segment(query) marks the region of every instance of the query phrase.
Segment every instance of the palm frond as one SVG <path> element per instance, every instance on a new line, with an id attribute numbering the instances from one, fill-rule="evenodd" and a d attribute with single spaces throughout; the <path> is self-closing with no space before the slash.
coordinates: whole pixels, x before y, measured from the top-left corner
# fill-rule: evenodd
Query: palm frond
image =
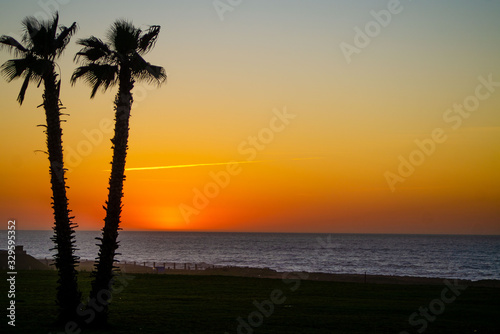
<path id="1" fill-rule="evenodd" d="M 53 69 L 53 64 L 50 60 L 42 59 L 37 58 L 31 55 L 27 57 L 18 59 L 14 59 L 6 61 L 0 68 L 0 70 L 7 81 L 9 82 L 15 79 L 23 76 L 29 69 L 32 73 L 31 77 L 33 81 L 38 81 L 42 79 L 44 74 Z"/>
<path id="2" fill-rule="evenodd" d="M 49 58 L 50 56 L 54 56 L 53 52 L 50 51 L 53 49 L 53 38 L 51 35 L 51 29 L 53 25 L 52 21 L 45 21 L 40 22 L 34 17 L 27 17 L 23 20 L 24 30 L 25 30 L 24 34 L 23 41 L 33 54 L 35 54 L 41 57 Z"/>
<path id="3" fill-rule="evenodd" d="M 141 34 L 141 30 L 133 26 L 131 22 L 123 19 L 119 19 L 113 23 L 107 34 L 107 38 L 110 43 L 113 47 L 115 51 L 124 56 L 134 51 L 138 48 L 139 39 Z"/>
<path id="4" fill-rule="evenodd" d="M 53 61 L 46 59 L 35 58 L 30 66 L 30 70 L 32 71 L 34 76 L 34 80 L 42 80 L 44 75 L 45 74 L 54 70 L 54 65 Z"/>
<path id="5" fill-rule="evenodd" d="M 21 104 L 22 104 L 30 81 L 36 81 L 41 80 L 44 71 L 46 66 L 42 60 L 38 60 L 32 57 L 25 58 L 17 59 L 10 60 L 4 63 L 0 68 L 1 71 L 5 78 L 9 82 L 18 78 L 25 77 L 19 94 L 17 100 Z"/>
<path id="6" fill-rule="evenodd" d="M 29 83 L 32 79 L 32 71 L 30 70 L 29 69 L 26 75 L 22 86 L 17 99 L 17 100 L 21 106 L 24 100 L 25 94 L 27 90 Z"/>
<path id="7" fill-rule="evenodd" d="M 96 62 L 104 58 L 109 58 L 112 56 L 112 52 L 107 44 L 101 40 L 93 36 L 89 38 L 85 39 L 81 39 L 77 41 L 77 44 L 84 46 L 75 56 L 74 60 L 77 61 L 81 57 L 85 58 L 82 60 L 87 63 Z"/>
<path id="8" fill-rule="evenodd" d="M 14 55 L 19 56 L 26 54 L 28 51 L 22 44 L 12 37 L 4 35 L 0 36 L 0 50 L 4 48 L 8 49 L 8 50 L 14 54 Z"/>
<path id="9" fill-rule="evenodd" d="M 47 36 L 51 41 L 55 41 L 57 36 L 57 30 L 59 19 L 59 15 L 57 11 L 56 11 L 52 19 L 52 22 L 47 22 L 47 28 L 48 36 Z"/>
<path id="10" fill-rule="evenodd" d="M 148 63 L 148 65 L 147 70 L 152 77 L 157 81 L 158 85 L 161 85 L 167 78 L 167 74 L 164 68 L 160 66 L 154 65 L 152 65 Z"/>
<path id="11" fill-rule="evenodd" d="M 114 65 L 102 64 L 88 64 L 88 65 L 79 67 L 75 70 L 71 78 L 71 83 L 75 84 L 78 79 L 83 79 L 88 85 L 92 87 L 91 98 L 93 98 L 100 87 L 104 91 L 116 84 L 118 79 L 118 66 Z"/>
<path id="12" fill-rule="evenodd" d="M 77 44 L 81 45 L 87 48 L 98 48 L 109 49 L 108 45 L 105 43 L 100 39 L 94 36 L 91 36 L 91 37 L 83 39 L 79 39 L 77 42 Z"/>
<path id="13" fill-rule="evenodd" d="M 133 79 L 145 81 L 160 85 L 167 79 L 166 70 L 162 67 L 150 64 L 143 59 L 141 55 L 151 50 L 154 46 L 160 30 L 160 26 L 151 26 L 148 30 L 143 33 L 141 29 L 134 27 L 131 22 L 121 19 L 113 23 L 107 33 L 107 43 L 93 36 L 89 38 L 77 40 L 77 43 L 83 47 L 75 56 L 75 60 L 82 60 L 82 66 L 76 69 L 71 78 L 71 83 L 75 84 L 78 79 L 83 79 L 92 89 L 91 98 L 95 96 L 96 92 L 100 89 L 104 91 L 119 82 L 119 73 L 123 70 L 130 71 Z"/>
<path id="14" fill-rule="evenodd" d="M 55 43 L 55 47 L 57 55 L 59 56 L 65 48 L 69 42 L 71 38 L 76 32 L 78 30 L 78 26 L 75 21 L 70 27 L 66 27 L 64 26 L 60 27 L 60 32 L 56 39 Z"/>
<path id="15" fill-rule="evenodd" d="M 22 22 L 24 32 L 23 37 L 23 41 L 28 48 L 31 48 L 33 45 L 33 38 L 37 35 L 40 30 L 41 26 L 39 21 L 34 17 L 25 17 Z"/>
<path id="16" fill-rule="evenodd" d="M 134 79 L 135 78 L 139 81 L 145 81 L 149 83 L 154 83 L 158 85 L 159 87 L 167 78 L 167 76 L 164 68 L 160 66 L 150 65 L 152 64 L 147 63 L 147 66 L 142 71 L 135 73 Z"/>
<path id="17" fill-rule="evenodd" d="M 160 66 L 153 65 L 145 61 L 138 53 L 133 58 L 131 63 L 131 67 L 134 78 L 139 81 L 145 81 L 149 83 L 155 83 L 160 85 L 166 80 L 167 76 L 164 68 Z"/>
<path id="18" fill-rule="evenodd" d="M 102 49 L 93 48 L 89 48 L 78 52 L 76 54 L 74 60 L 77 61 L 81 58 L 83 58 L 83 62 L 86 63 L 90 63 L 95 62 L 97 63 L 101 61 L 106 62 L 106 60 L 110 55 L 102 50 Z"/>
<path id="19" fill-rule="evenodd" d="M 23 76 L 24 73 L 29 70 L 29 68 L 32 62 L 30 59 L 24 58 L 19 59 L 12 59 L 5 62 L 0 68 L 1 71 L 7 82 L 10 82 L 15 79 Z"/>
<path id="20" fill-rule="evenodd" d="M 50 21 L 40 21 L 33 17 L 27 17 L 22 21 L 24 29 L 23 39 L 26 49 L 28 49 L 34 54 L 40 57 L 52 60 L 60 56 L 69 42 L 70 38 L 73 36 L 77 29 L 76 23 L 74 23 L 69 27 L 59 27 L 59 14 L 56 12 Z"/>
<path id="21" fill-rule="evenodd" d="M 153 25 L 140 37 L 138 49 L 139 53 L 144 54 L 148 52 L 155 46 L 160 30 L 160 26 L 158 25 Z"/>

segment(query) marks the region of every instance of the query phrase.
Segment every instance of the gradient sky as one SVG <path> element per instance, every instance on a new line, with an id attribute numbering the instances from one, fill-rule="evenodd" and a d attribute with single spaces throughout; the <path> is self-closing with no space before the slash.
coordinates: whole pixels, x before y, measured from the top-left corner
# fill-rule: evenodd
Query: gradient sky
<path id="1" fill-rule="evenodd" d="M 122 227 L 127 230 L 169 230 L 301 232 L 500 234 L 500 85 L 484 86 L 483 81 L 500 82 L 500 2 L 484 0 L 402 1 L 388 23 L 377 24 L 372 13 L 387 9 L 391 1 L 366 1 L 244 0 L 219 16 L 212 0 L 154 1 L 0 1 L 0 34 L 20 36 L 21 20 L 28 15 L 44 16 L 44 7 L 58 5 L 62 25 L 76 21 L 80 28 L 59 63 L 63 81 L 61 99 L 70 115 L 63 127 L 70 205 L 80 229 L 95 230 L 102 227 L 111 155 L 114 89 L 89 100 L 90 90 L 82 81 L 72 88 L 70 82 L 77 39 L 93 35 L 101 37 L 116 18 L 130 18 L 136 26 L 161 25 L 161 33 L 155 49 L 145 57 L 153 64 L 164 66 L 168 73 L 168 82 L 159 88 L 136 83 L 127 164 L 129 168 L 177 166 L 173 168 L 127 170 Z M 41 89 L 31 84 L 22 108 L 15 102 L 22 81 L 7 82 L 1 78 L 2 121 L 0 127 L 1 218 L 6 229 L 8 219 L 15 218 L 19 229 L 51 229 L 53 222 L 47 156 L 36 150 L 45 150 L 45 136 L 37 124 L 44 124 Z M 234 174 L 219 181 L 224 187 L 214 185 L 213 177 L 229 170 Z M 358 47 L 348 62 L 341 46 Z M 370 29 L 369 43 L 356 33 Z M 0 52 L 0 64 L 11 58 L 6 51 Z M 295 117 L 284 120 L 274 119 L 285 112 Z M 461 103 L 473 111 L 456 111 Z M 257 149 L 252 149 L 252 138 L 258 135 Z M 223 164 L 231 161 L 245 162 L 238 165 Z"/>

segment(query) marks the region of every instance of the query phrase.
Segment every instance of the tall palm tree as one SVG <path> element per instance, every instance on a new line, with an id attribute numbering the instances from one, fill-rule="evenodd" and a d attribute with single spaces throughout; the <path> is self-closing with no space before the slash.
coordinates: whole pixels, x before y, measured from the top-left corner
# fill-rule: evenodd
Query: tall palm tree
<path id="1" fill-rule="evenodd" d="M 74 254 L 75 249 L 74 230 L 76 226 L 71 217 L 66 192 L 65 171 L 63 163 L 62 132 L 60 124 L 61 106 L 59 98 L 60 88 L 60 80 L 56 71 L 56 60 L 60 57 L 71 38 L 78 28 L 75 22 L 70 27 L 58 26 L 59 16 L 56 12 L 51 20 L 42 22 L 33 17 L 27 17 L 22 22 L 24 30 L 21 42 L 9 36 L 1 35 L 0 40 L 0 48 L 6 48 L 19 58 L 6 61 L 0 68 L 8 83 L 17 78 L 24 78 L 17 102 L 23 103 L 26 91 L 30 82 L 44 84 L 43 103 L 46 116 L 46 129 L 50 176 L 53 199 L 52 206 L 55 220 L 53 241 L 55 242 L 55 265 L 59 274 L 57 293 L 57 300 L 59 307 L 59 321 L 64 322 L 72 319 L 80 302 L 81 295 L 77 285 L 77 272 L 75 268 L 79 260 Z"/>
<path id="2" fill-rule="evenodd" d="M 75 60 L 80 60 L 82 65 L 75 70 L 71 79 L 73 84 L 80 78 L 92 87 L 91 98 L 93 98 L 100 87 L 104 92 L 110 87 L 118 84 L 118 91 L 115 100 L 115 124 L 114 137 L 111 141 L 113 145 L 113 154 L 108 196 L 105 208 L 106 214 L 102 231 L 102 237 L 96 239 L 101 240 L 96 264 L 93 273 L 93 279 L 90 300 L 104 300 L 103 311 L 96 314 L 95 323 L 99 325 L 107 322 L 109 294 L 99 293 L 108 289 L 113 279 L 113 273 L 116 251 L 118 247 L 117 241 L 122 205 L 124 175 L 129 131 L 129 119 L 133 101 L 132 92 L 135 81 L 143 80 L 160 85 L 167 78 L 164 68 L 150 64 L 144 60 L 143 55 L 147 53 L 155 46 L 160 30 L 160 26 L 152 26 L 144 31 L 125 20 L 117 20 L 112 25 L 107 34 L 106 43 L 94 36 L 84 39 L 80 39 L 77 43 L 84 47 L 75 55 Z"/>

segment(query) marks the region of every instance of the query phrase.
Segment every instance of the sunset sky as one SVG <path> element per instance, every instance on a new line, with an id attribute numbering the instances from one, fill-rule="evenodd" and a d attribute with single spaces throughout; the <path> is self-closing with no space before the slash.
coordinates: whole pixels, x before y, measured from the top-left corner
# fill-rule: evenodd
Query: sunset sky
<path id="1" fill-rule="evenodd" d="M 102 228 L 111 156 L 115 88 L 90 100 L 90 88 L 81 81 L 72 87 L 68 81 L 77 64 L 73 63 L 77 39 L 94 35 L 102 38 L 114 19 L 128 18 L 137 26 L 162 25 L 155 49 L 144 58 L 165 68 L 168 74 L 167 82 L 159 88 L 142 83 L 135 84 L 131 123 L 122 225 L 125 230 L 153 230 L 289 232 L 500 234 L 500 19 L 500 2 L 488 0 L 397 1 L 306 0 L 266 0 L 98 1 L 69 0 L 13 1 L 0 0 L 0 33 L 20 38 L 22 18 L 32 15 L 47 16 L 45 10 L 58 7 L 61 24 L 68 26 L 75 20 L 80 27 L 59 62 L 62 79 L 61 101 L 70 115 L 62 127 L 70 207 L 81 230 L 96 230 Z M 0 167 L 1 179 L 0 209 L 3 229 L 13 217 L 19 229 L 51 229 L 53 222 L 47 155 L 36 150 L 45 150 L 45 136 L 38 124 L 45 124 L 41 87 L 31 84 L 22 107 L 15 101 L 23 81 L 7 82 L 1 77 Z M 6 50 L 0 51 L 0 64 L 13 57 Z"/>

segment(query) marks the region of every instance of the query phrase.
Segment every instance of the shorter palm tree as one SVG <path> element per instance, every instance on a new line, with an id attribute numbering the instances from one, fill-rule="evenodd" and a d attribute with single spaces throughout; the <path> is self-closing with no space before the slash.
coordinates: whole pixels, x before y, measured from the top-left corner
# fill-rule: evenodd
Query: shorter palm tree
<path id="1" fill-rule="evenodd" d="M 142 56 L 147 53 L 154 47 L 160 30 L 160 26 L 152 26 L 144 31 L 138 28 L 134 27 L 132 23 L 124 20 L 117 20 L 111 27 L 107 35 L 107 43 L 93 36 L 77 41 L 83 47 L 74 58 L 79 59 L 84 63 L 76 69 L 71 79 L 73 84 L 80 78 L 92 87 L 91 99 L 100 88 L 104 91 L 113 86 L 118 84 L 118 92 L 115 99 L 115 124 L 114 137 L 111 141 L 113 145 L 113 154 L 108 197 L 105 208 L 106 214 L 100 240 L 99 253 L 93 274 L 94 278 L 90 295 L 91 300 L 109 298 L 109 294 L 103 294 L 112 282 L 115 257 L 118 246 L 117 240 L 122 207 L 123 187 L 128 138 L 129 134 L 129 119 L 133 101 L 132 92 L 135 81 L 144 81 L 160 84 L 167 78 L 164 68 L 147 63 Z M 99 326 L 107 322 L 109 300 L 105 299 L 102 312 L 96 313 L 95 324 Z"/>
<path id="2" fill-rule="evenodd" d="M 81 295 L 77 286 L 77 273 L 75 267 L 79 260 L 74 254 L 75 249 L 74 230 L 76 224 L 72 222 L 66 193 L 65 172 L 63 163 L 62 130 L 60 124 L 61 107 L 59 98 L 60 88 L 60 81 L 55 69 L 56 65 L 55 61 L 61 54 L 78 28 L 75 22 L 70 27 L 58 26 L 59 17 L 57 12 L 51 20 L 42 23 L 33 17 L 27 17 L 22 22 L 24 27 L 23 44 L 12 37 L 4 35 L 0 37 L 0 47 L 6 48 L 20 58 L 7 60 L 0 69 L 8 82 L 18 78 L 24 78 L 17 100 L 22 105 L 29 83 L 33 82 L 39 84 L 44 83 L 43 104 L 46 116 L 46 129 L 48 156 L 50 164 L 50 179 L 52 190 L 53 208 L 55 220 L 53 240 L 55 244 L 55 265 L 58 270 L 59 276 L 57 291 L 57 302 L 59 306 L 59 321 L 63 323 L 74 319 Z"/>

